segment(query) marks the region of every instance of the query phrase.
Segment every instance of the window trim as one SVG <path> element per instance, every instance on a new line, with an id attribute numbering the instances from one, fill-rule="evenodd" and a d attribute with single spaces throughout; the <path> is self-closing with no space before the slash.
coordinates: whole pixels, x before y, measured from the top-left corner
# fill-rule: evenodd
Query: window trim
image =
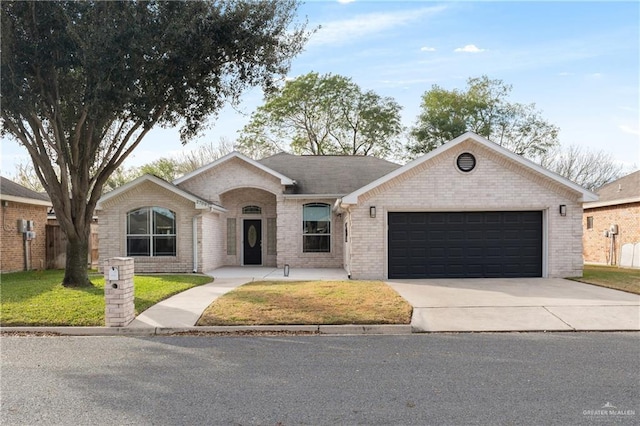
<path id="1" fill-rule="evenodd" d="M 333 225 L 332 222 L 331 205 L 327 203 L 314 202 L 312 203 L 307 203 L 302 205 L 302 253 L 316 254 L 325 253 L 332 253 L 332 237 L 331 239 Z M 323 207 L 327 209 L 328 215 L 328 232 L 324 233 L 307 233 L 305 223 L 307 222 L 305 219 L 305 207 Z M 325 251 L 309 251 L 305 250 L 305 241 L 306 237 L 325 237 L 328 239 L 327 250 Z"/>
<path id="2" fill-rule="evenodd" d="M 242 207 L 241 212 L 244 215 L 262 215 L 262 209 L 260 206 L 256 205 L 247 205 Z"/>
<path id="3" fill-rule="evenodd" d="M 586 221 L 586 226 L 587 230 L 592 230 L 593 228 L 594 217 L 592 216 L 587 216 Z"/>
<path id="4" fill-rule="evenodd" d="M 168 208 L 159 206 L 145 206 L 130 210 L 126 213 L 125 236 L 125 240 L 126 252 L 128 257 L 139 257 L 143 258 L 154 257 L 164 258 L 171 257 L 177 257 L 177 216 L 176 212 Z M 147 216 L 147 233 L 143 233 L 133 234 L 129 233 L 130 217 L 131 214 L 142 210 L 146 210 Z M 155 233 L 155 213 L 159 210 L 168 211 L 172 216 L 173 224 L 172 229 L 173 233 Z M 147 255 L 141 254 L 132 255 L 129 251 L 129 245 L 130 237 L 142 239 L 148 239 L 149 250 Z M 158 237 L 173 237 L 173 243 L 174 249 L 173 254 L 157 254 L 155 251 L 155 239 Z"/>

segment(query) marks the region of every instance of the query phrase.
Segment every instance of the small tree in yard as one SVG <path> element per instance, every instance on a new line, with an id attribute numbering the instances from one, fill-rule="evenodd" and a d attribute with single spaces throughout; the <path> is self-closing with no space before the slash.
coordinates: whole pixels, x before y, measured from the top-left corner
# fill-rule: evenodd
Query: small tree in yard
<path id="1" fill-rule="evenodd" d="M 308 36 L 304 26 L 294 23 L 298 3 L 294 0 L 230 0 L 210 2 L 196 1 L 43 2 L 3 1 L 1 5 L 2 38 L 1 43 L 1 110 L 3 131 L 17 139 L 28 151 L 38 177 L 49 194 L 59 222 L 68 239 L 66 267 L 63 286 L 88 286 L 87 257 L 90 225 L 96 204 L 108 179 L 153 127 L 182 125 L 180 134 L 183 143 L 198 133 L 209 116 L 216 113 L 227 102 L 236 102 L 246 87 L 261 85 L 267 92 L 274 87 L 274 80 L 287 72 L 292 58 L 300 52 Z"/>

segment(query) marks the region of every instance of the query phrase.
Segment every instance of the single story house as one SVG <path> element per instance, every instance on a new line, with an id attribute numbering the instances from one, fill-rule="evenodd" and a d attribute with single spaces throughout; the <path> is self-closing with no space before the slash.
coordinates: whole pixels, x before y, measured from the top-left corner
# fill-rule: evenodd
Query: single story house
<path id="1" fill-rule="evenodd" d="M 476 134 L 466 133 L 404 166 L 376 158 L 361 156 L 298 156 L 282 153 L 256 161 L 235 151 L 170 183 L 147 174 L 103 196 L 98 204 L 100 257 L 133 256 L 137 272 L 166 272 L 209 271 L 224 265 L 257 265 L 298 268 L 344 268 L 352 279 L 476 277 L 568 277 L 582 274 L 582 203 L 598 200 L 595 194 Z"/>
<path id="2" fill-rule="evenodd" d="M 584 259 L 585 263 L 604 264 L 640 267 L 640 265 L 626 262 L 628 256 L 622 259 L 623 247 L 631 245 L 640 249 L 640 170 L 639 170 L 601 187 L 597 191 L 599 201 L 585 203 L 583 218 L 584 235 L 583 239 L 584 247 Z"/>
<path id="3" fill-rule="evenodd" d="M 46 269 L 46 235 L 47 213 L 52 204 L 47 195 L 33 191 L 6 178 L 0 176 L 0 201 L 2 212 L 2 225 L 0 237 L 1 245 L 0 272 L 11 272 L 35 269 Z"/>

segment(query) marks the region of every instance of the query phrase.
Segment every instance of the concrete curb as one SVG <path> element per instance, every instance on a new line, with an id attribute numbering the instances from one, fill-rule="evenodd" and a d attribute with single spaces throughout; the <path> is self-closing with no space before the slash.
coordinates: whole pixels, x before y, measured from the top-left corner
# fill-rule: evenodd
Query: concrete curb
<path id="1" fill-rule="evenodd" d="M 293 325 L 281 326 L 277 325 L 269 326 L 228 326 L 174 327 L 4 327 L 0 328 L 0 333 L 5 334 L 11 333 L 20 334 L 49 334 L 65 336 L 147 336 L 193 334 L 220 334 L 229 335 L 283 333 L 301 333 L 331 335 L 389 335 L 412 334 L 411 324 L 401 325 Z"/>

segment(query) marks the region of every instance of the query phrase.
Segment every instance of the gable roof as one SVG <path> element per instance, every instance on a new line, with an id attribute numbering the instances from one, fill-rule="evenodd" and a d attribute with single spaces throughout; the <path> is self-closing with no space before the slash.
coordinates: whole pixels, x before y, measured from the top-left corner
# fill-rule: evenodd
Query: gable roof
<path id="1" fill-rule="evenodd" d="M 48 206 L 52 205 L 48 195 L 37 192 L 16 183 L 6 178 L 0 176 L 0 199 L 3 200 L 12 201 L 27 204 Z"/>
<path id="2" fill-rule="evenodd" d="M 149 181 L 188 200 L 193 201 L 196 209 L 208 209 L 211 211 L 224 212 L 228 211 L 221 206 L 204 199 L 192 193 L 182 189 L 156 176 L 149 174 L 145 174 L 103 195 L 99 200 L 95 209 L 101 210 L 102 204 L 110 199 L 123 193 L 145 182 Z"/>
<path id="3" fill-rule="evenodd" d="M 598 202 L 590 203 L 585 204 L 584 208 L 592 208 L 631 203 L 636 202 L 640 202 L 640 170 L 639 170 L 607 184 L 599 188 L 596 192 L 600 198 Z"/>
<path id="4" fill-rule="evenodd" d="M 294 180 L 276 171 L 271 169 L 256 161 L 236 151 L 228 154 L 183 176 L 173 181 L 173 185 L 177 185 L 200 174 L 221 164 L 235 158 L 239 159 L 279 179 L 282 185 L 291 185 L 296 184 Z"/>
<path id="5" fill-rule="evenodd" d="M 524 167 L 531 169 L 560 184 L 561 184 L 583 195 L 581 201 L 596 201 L 598 198 L 596 194 L 559 175 L 548 170 L 535 163 L 500 146 L 472 132 L 467 132 L 462 135 L 446 143 L 434 150 L 414 160 L 384 176 L 343 197 L 342 204 L 356 204 L 359 196 L 395 178 L 429 160 L 434 157 L 444 153 L 469 139 L 491 150 L 496 151 L 502 155 L 507 157 Z"/>
<path id="6" fill-rule="evenodd" d="M 309 155 L 299 156 L 282 152 L 258 161 L 262 165 L 295 179 L 296 185 L 289 194 L 301 194 L 343 196 L 401 167 L 397 164 L 371 156 L 357 156 L 339 155 L 319 156 Z"/>

